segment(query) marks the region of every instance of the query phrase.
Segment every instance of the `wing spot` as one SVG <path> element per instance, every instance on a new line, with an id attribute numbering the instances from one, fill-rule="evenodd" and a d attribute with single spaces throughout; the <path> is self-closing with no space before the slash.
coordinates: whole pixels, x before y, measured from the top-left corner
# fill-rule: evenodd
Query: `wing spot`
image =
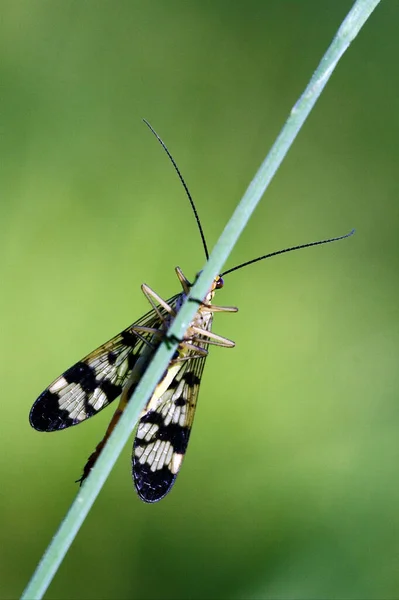
<path id="1" fill-rule="evenodd" d="M 64 377 L 67 382 L 70 383 L 80 384 L 83 390 L 87 393 L 92 393 L 97 386 L 96 378 L 94 369 L 83 361 L 80 361 L 74 365 L 64 373 Z"/>
<path id="2" fill-rule="evenodd" d="M 100 388 L 97 388 L 94 392 L 92 396 L 89 400 L 89 403 L 94 409 L 97 413 L 102 408 L 107 401 L 107 397 Z"/>
<path id="3" fill-rule="evenodd" d="M 171 472 L 175 475 L 177 474 L 181 466 L 184 456 L 184 454 L 182 454 L 174 453 L 172 459 L 170 466 L 170 468 Z"/>
<path id="4" fill-rule="evenodd" d="M 74 424 L 69 415 L 68 412 L 62 409 L 59 404 L 59 396 L 48 389 L 41 394 L 32 407 L 30 414 L 30 423 L 37 431 L 54 431 L 59 430 Z"/>
<path id="5" fill-rule="evenodd" d="M 128 355 L 127 364 L 125 368 L 125 369 L 129 368 L 131 371 L 135 365 L 139 355 L 139 353 L 136 355 L 132 353 L 131 353 Z"/>
<path id="6" fill-rule="evenodd" d="M 104 379 L 100 384 L 100 388 L 104 393 L 108 400 L 108 403 L 112 401 L 120 395 L 122 391 L 122 389 L 121 385 L 113 383 L 113 382 L 108 379 Z"/>
<path id="7" fill-rule="evenodd" d="M 194 373 L 191 371 L 189 371 L 184 374 L 183 378 L 186 383 L 191 387 L 195 385 L 199 385 L 200 384 L 200 380 L 198 376 Z"/>
<path id="8" fill-rule="evenodd" d="M 117 357 L 116 353 L 112 351 L 110 351 L 109 353 L 108 351 L 107 359 L 110 365 L 114 365 L 116 363 Z"/>
<path id="9" fill-rule="evenodd" d="M 85 395 L 80 385 L 76 384 L 69 384 L 59 395 L 59 408 L 68 412 L 72 412 L 73 407 L 70 406 L 72 400 L 79 400 Z M 73 401 L 73 406 L 75 403 Z"/>
<path id="10" fill-rule="evenodd" d="M 68 386 L 68 381 L 67 383 L 66 379 L 62 376 L 55 381 L 48 388 L 51 393 L 56 393 L 67 386 Z"/>
<path id="11" fill-rule="evenodd" d="M 186 400 L 182 395 L 174 400 L 174 403 L 176 407 L 180 407 L 185 406 L 187 401 Z"/>
<path id="12" fill-rule="evenodd" d="M 130 347 L 134 347 L 137 344 L 138 336 L 129 330 L 126 330 L 121 333 L 121 337 L 122 343 L 126 346 Z"/>

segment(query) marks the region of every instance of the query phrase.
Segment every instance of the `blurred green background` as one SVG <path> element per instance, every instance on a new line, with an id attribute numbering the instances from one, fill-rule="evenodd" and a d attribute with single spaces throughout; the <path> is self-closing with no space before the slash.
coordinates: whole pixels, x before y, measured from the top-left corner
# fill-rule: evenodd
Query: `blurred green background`
<path id="1" fill-rule="evenodd" d="M 120 599 L 399 598 L 399 459 L 398 192 L 399 2 L 383 2 L 347 52 L 228 262 L 226 268 L 272 250 L 357 230 L 355 237 L 336 244 L 279 257 L 229 275 L 216 303 L 240 306 L 238 315 L 217 315 L 213 331 L 237 341 L 235 350 L 212 349 L 205 371 L 188 456 L 173 492 L 158 505 L 144 505 L 135 496 L 130 475 L 131 445 L 127 446 L 46 595 L 54 599 Z M 0 594 L 3 599 L 18 597 L 78 490 L 74 482 L 108 424 L 113 408 L 77 427 L 55 434 L 39 434 L 29 427 L 28 414 L 35 397 L 62 371 L 149 310 L 139 286 L 144 281 L 166 298 L 180 289 L 173 270 L 179 264 L 190 279 L 204 264 L 204 255 L 189 204 L 166 155 L 140 119 L 147 118 L 169 146 L 195 199 L 211 248 L 352 3 L 348 1 L 189 1 L 48 2 L 3 0 L 0 11 L 1 93 L 0 262 L 1 290 L 1 529 Z"/>

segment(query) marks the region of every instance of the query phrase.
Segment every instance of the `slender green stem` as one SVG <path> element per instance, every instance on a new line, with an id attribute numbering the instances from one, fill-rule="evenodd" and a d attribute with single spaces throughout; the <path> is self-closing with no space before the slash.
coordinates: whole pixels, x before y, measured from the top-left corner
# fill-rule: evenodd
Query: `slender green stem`
<path id="1" fill-rule="evenodd" d="M 287 121 L 271 150 L 259 169 L 219 239 L 190 295 L 193 298 L 204 298 L 216 274 L 220 273 L 227 258 L 274 175 L 341 57 L 377 5 L 380 0 L 357 0 L 342 24 L 304 92 L 293 108 Z M 60 527 L 49 546 L 22 596 L 24 600 L 40 599 L 44 594 L 119 455 L 127 441 L 143 408 L 153 392 L 178 344 L 167 345 L 162 343 L 136 389 L 121 419 L 103 450 L 90 475 L 82 487 Z M 187 300 L 179 312 L 169 332 L 173 339 L 181 339 L 194 315 L 198 305 Z"/>

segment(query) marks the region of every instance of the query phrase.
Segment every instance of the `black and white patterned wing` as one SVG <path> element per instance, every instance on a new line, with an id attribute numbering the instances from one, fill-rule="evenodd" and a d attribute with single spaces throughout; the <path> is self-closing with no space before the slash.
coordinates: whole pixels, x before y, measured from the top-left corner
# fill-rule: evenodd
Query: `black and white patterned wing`
<path id="1" fill-rule="evenodd" d="M 138 494 L 143 501 L 151 503 L 159 501 L 169 492 L 175 481 L 186 451 L 193 422 L 198 395 L 200 382 L 206 357 L 198 355 L 186 360 L 178 371 L 167 390 L 157 399 L 155 390 L 151 403 L 158 400 L 159 404 L 156 408 L 145 413 L 139 423 L 133 446 L 132 465 L 133 480 Z"/>
<path id="2" fill-rule="evenodd" d="M 144 347 L 150 345 L 156 349 L 162 339 L 162 335 L 155 336 L 149 332 L 138 333 L 133 330 L 135 326 L 147 327 L 164 333 L 163 321 L 158 314 L 167 317 L 164 309 L 160 308 L 158 312 L 152 310 L 139 320 L 68 369 L 49 386 L 38 398 L 33 405 L 29 417 L 31 426 L 39 431 L 55 431 L 78 424 L 96 414 L 119 396 L 134 366 Z M 178 294 L 167 302 L 173 308 L 179 295 Z"/>

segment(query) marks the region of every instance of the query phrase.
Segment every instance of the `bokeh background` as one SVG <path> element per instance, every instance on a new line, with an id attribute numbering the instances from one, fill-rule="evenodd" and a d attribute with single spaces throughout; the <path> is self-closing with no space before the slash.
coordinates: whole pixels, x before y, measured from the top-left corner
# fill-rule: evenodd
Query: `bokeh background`
<path id="1" fill-rule="evenodd" d="M 345 55 L 225 268 L 270 251 L 358 229 L 351 240 L 275 258 L 230 275 L 217 303 L 240 306 L 238 315 L 217 315 L 213 330 L 237 341 L 235 350 L 212 349 L 204 374 L 196 418 L 186 460 L 173 492 L 158 505 L 145 505 L 136 498 L 130 477 L 130 445 L 125 449 L 45 597 L 56 599 L 120 599 L 399 598 L 398 198 L 399 192 L 398 34 L 399 2 L 383 2 Z M 183 189 L 161 147 L 140 120 L 145 116 L 168 144 L 196 201 L 211 248 L 351 5 L 351 1 L 172 0 L 98 2 L 2 1 L 0 26 L 1 80 L 0 275 L 1 281 L 0 594 L 3 599 L 18 597 L 78 490 L 74 481 L 106 428 L 112 407 L 80 426 L 55 434 L 39 434 L 29 427 L 28 414 L 33 401 L 55 376 L 149 310 L 139 286 L 144 281 L 166 298 L 179 290 L 173 268 L 179 264 L 190 278 L 204 265 L 204 253 Z"/>

